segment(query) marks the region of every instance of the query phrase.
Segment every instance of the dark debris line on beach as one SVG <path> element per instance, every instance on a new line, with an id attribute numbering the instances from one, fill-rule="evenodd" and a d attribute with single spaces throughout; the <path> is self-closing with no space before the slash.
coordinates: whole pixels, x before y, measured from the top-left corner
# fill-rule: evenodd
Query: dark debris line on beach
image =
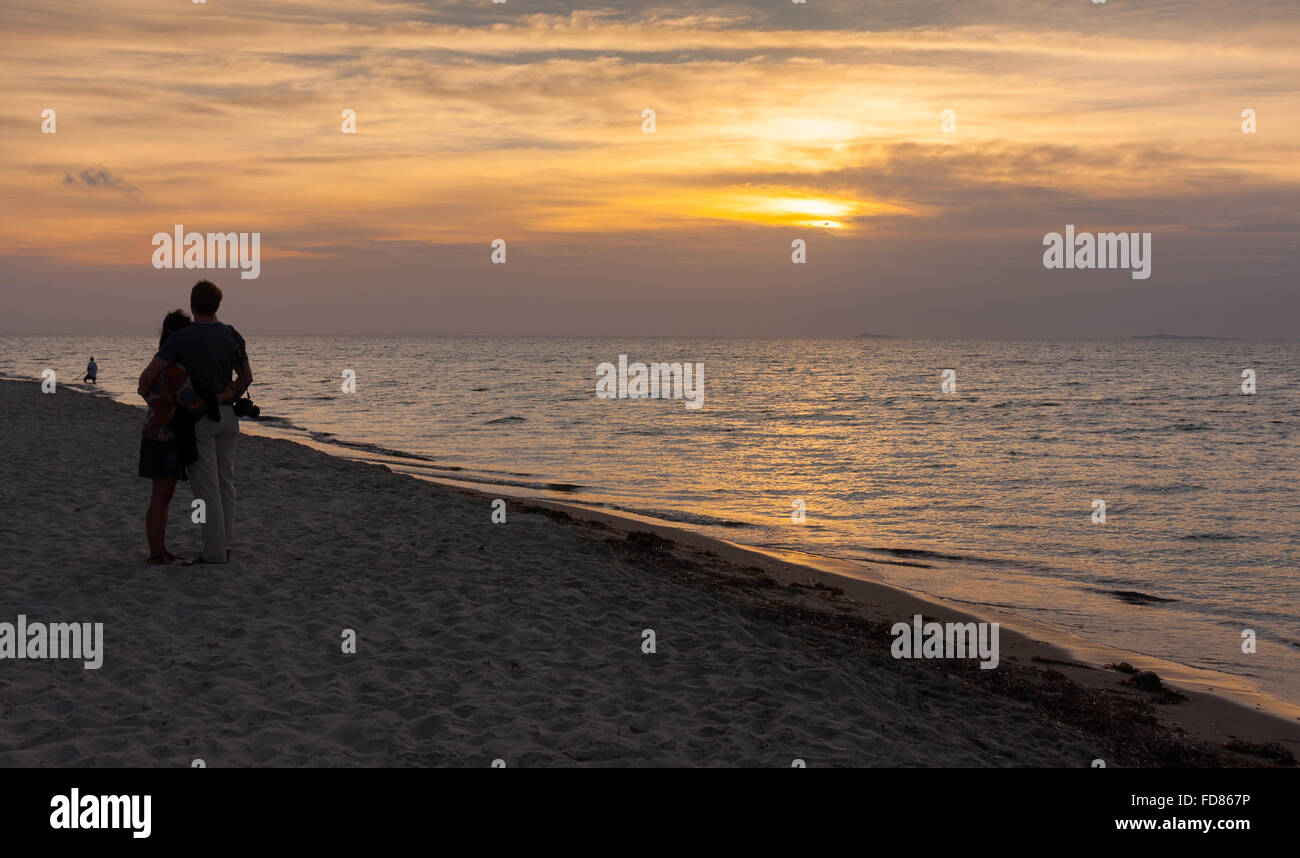
<path id="1" fill-rule="evenodd" d="M 1185 702 L 1187 698 L 1164 685 L 1155 672 L 1139 671 L 1126 663 L 1106 666 L 1133 676 L 1122 683 L 1147 693 L 1145 697 L 1087 688 L 1052 668 L 1004 662 L 997 670 L 981 670 L 974 661 L 957 659 L 929 659 L 910 662 L 911 667 L 940 671 L 977 692 L 991 693 L 1020 705 L 1027 705 L 1058 722 L 1094 736 L 1110 764 L 1119 766 L 1218 767 L 1296 766 L 1292 753 L 1277 742 L 1262 744 L 1234 741 L 1214 747 L 1158 722 L 1152 705 Z M 796 606 L 762 597 L 762 592 L 783 586 L 756 567 L 742 568 L 648 532 L 627 533 L 622 550 L 645 551 L 675 558 L 683 575 L 697 583 L 752 603 L 750 608 L 830 651 L 846 640 L 886 654 L 892 642 L 888 624 L 870 620 L 845 605 L 853 601 L 839 589 L 816 582 L 794 582 L 785 589 L 801 590 L 814 597 Z M 708 566 L 689 556 L 694 552 L 708 559 Z M 542 514 L 555 515 L 554 511 L 535 507 Z M 617 547 L 620 540 L 611 536 L 610 542 Z"/>

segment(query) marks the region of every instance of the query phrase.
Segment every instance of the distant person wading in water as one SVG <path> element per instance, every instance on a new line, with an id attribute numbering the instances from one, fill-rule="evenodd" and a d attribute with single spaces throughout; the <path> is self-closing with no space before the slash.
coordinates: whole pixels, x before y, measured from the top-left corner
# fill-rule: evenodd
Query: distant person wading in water
<path id="1" fill-rule="evenodd" d="M 97 375 L 98 367 L 93 356 L 91 356 L 87 366 L 85 378 L 83 378 L 83 382 L 97 383 Z"/>

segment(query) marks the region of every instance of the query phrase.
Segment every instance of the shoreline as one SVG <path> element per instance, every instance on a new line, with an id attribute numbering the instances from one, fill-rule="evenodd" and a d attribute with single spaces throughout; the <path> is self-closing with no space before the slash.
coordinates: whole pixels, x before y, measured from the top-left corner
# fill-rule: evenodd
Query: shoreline
<path id="1" fill-rule="evenodd" d="M 823 753 L 831 758 L 844 753 L 838 764 L 860 759 L 856 754 L 880 754 L 881 765 L 1063 765 L 1060 749 L 1075 743 L 1113 744 L 1120 765 L 1271 765 L 1285 762 L 1262 746 L 1276 745 L 1300 757 L 1300 722 L 1257 709 L 1217 687 L 1213 692 L 1195 687 L 1196 678 L 1179 675 L 1172 669 L 1160 670 L 1156 660 L 1129 654 L 1130 664 L 1156 672 L 1183 691 L 1188 701 L 1170 704 L 1158 702 L 1159 695 L 1132 687 L 1121 673 L 1103 669 L 1097 662 L 1119 652 L 1080 641 L 1072 648 L 1014 620 L 1006 620 L 1001 638 L 1002 666 L 987 672 L 956 661 L 904 662 L 888 658 L 888 639 L 880 637 L 892 622 L 920 613 L 928 619 L 1005 622 L 996 612 L 973 613 L 966 605 L 960 607 L 851 573 L 864 571 L 864 564 L 847 564 L 837 570 L 829 559 L 768 552 L 707 537 L 670 524 L 639 521 L 629 515 L 590 509 L 573 503 L 525 498 L 507 501 L 512 521 L 507 530 L 493 530 L 488 521 L 486 500 L 502 493 L 393 471 L 387 464 L 319 449 L 310 444 L 246 432 L 239 456 L 252 470 L 239 469 L 241 494 L 247 484 L 250 501 L 244 512 L 256 554 L 266 556 L 265 567 L 235 564 L 228 568 L 241 580 L 228 585 L 185 569 L 167 569 L 163 592 L 145 594 L 138 611 L 154 604 L 165 612 L 181 607 L 191 623 L 204 616 L 205 605 L 187 605 L 191 595 L 184 582 L 199 581 L 214 605 L 233 604 L 249 597 L 238 590 L 252 582 L 263 598 L 289 588 L 308 604 L 337 592 L 350 595 L 340 608 L 372 613 L 378 603 L 385 611 L 414 610 L 422 604 L 434 610 L 432 618 L 416 610 L 434 633 L 447 623 L 469 630 L 457 637 L 450 656 L 403 662 L 402 670 L 431 671 L 424 680 L 436 686 L 445 681 L 444 674 L 477 676 L 483 669 L 481 649 L 495 646 L 491 641 L 567 613 L 574 598 L 594 600 L 604 607 L 595 613 L 569 618 L 585 627 L 585 636 L 573 637 L 572 643 L 585 642 L 572 657 L 580 661 L 606 646 L 603 616 L 639 604 L 636 610 L 659 616 L 665 627 L 684 622 L 690 628 L 707 628 L 714 647 L 732 651 L 730 661 L 707 667 L 708 685 L 740 681 L 740 687 L 763 690 L 757 700 L 789 694 L 785 711 L 800 712 L 799 724 L 782 724 L 780 730 L 811 730 L 795 743 L 819 743 L 823 731 L 840 736 Z M 57 462 L 6 463 L 15 490 L 31 494 L 32 509 L 18 509 L 18 523 L 5 523 L 6 544 L 11 538 L 21 550 L 9 552 L 10 593 L 19 592 L 19 602 L 10 606 L 68 606 L 61 581 L 29 581 L 68 566 L 81 570 L 72 576 L 101 589 L 119 586 L 101 575 L 104 564 L 126 579 L 121 585 L 156 582 L 157 574 L 136 566 L 138 558 L 120 556 L 122 547 L 142 543 L 143 533 L 101 534 L 86 552 L 76 552 L 77 531 L 68 532 L 69 544 L 50 544 L 42 567 L 42 555 L 22 546 L 22 534 L 53 507 L 42 504 L 79 505 L 73 484 L 61 494 L 58 481 L 41 480 L 43 467 L 68 477 Z M 75 388 L 62 388 L 56 396 L 41 396 L 38 382 L 2 382 L 0 390 L 10 413 L 20 415 L 52 408 L 65 418 L 48 424 L 52 433 L 89 445 L 86 435 L 106 423 L 125 429 L 104 439 L 108 453 L 97 460 L 111 464 L 100 483 L 105 503 L 118 503 L 127 492 L 127 503 L 142 506 L 147 497 L 146 484 L 133 476 L 133 460 L 121 451 L 133 449 L 140 408 L 119 402 L 106 392 L 77 398 Z M 675 675 L 669 698 L 677 703 L 681 722 L 661 722 L 640 732 L 671 732 L 674 751 L 664 753 L 678 764 L 709 764 L 708 759 L 682 754 L 685 748 L 711 748 L 712 737 L 701 735 L 700 714 L 716 703 L 717 689 L 697 698 L 699 676 L 689 671 Z M 531 701 L 539 696 L 567 700 L 587 713 L 584 718 L 602 723 L 611 716 L 601 707 L 587 708 L 546 674 L 555 671 L 550 650 L 543 658 L 514 640 L 506 653 L 487 656 L 494 669 L 523 670 L 532 688 L 523 699 Z M 626 737 L 618 725 L 638 716 L 626 713 L 606 725 L 612 734 L 581 738 L 598 750 L 568 757 L 579 762 L 632 763 L 660 759 Z M 243 610 L 257 612 L 262 621 L 248 633 L 267 638 L 284 633 L 280 627 L 306 607 L 296 600 L 264 605 L 245 602 Z M 746 735 L 718 761 L 754 765 L 751 748 L 762 746 L 762 721 L 749 722 L 760 703 L 731 710 L 729 724 L 744 722 L 755 735 Z M 994 754 L 975 738 L 970 745 L 958 734 L 983 718 L 985 731 L 1022 735 L 1027 732 L 1053 737 L 1026 740 L 1032 747 L 1009 744 Z M 462 684 L 441 688 L 450 713 L 440 717 L 466 731 L 457 708 L 476 710 L 501 689 L 494 684 L 477 696 L 467 696 Z M 527 724 L 509 723 L 538 765 L 557 761 L 533 734 L 546 735 L 548 718 L 531 717 Z M 273 754 L 255 746 L 247 764 L 311 765 L 315 757 Z M 861 730 L 890 736 L 892 719 L 900 720 L 906 728 L 891 744 L 877 741 L 850 754 Z M 602 698 L 644 694 L 620 686 L 628 680 L 610 677 L 584 692 Z M 189 625 L 183 623 L 169 629 L 147 629 L 154 647 L 175 647 Z M 20 753 L 20 763 L 86 764 L 83 758 L 65 750 L 52 759 Z M 77 694 L 27 665 L 24 677 L 62 695 Z M 470 622 L 487 610 L 508 610 L 501 605 L 535 619 L 507 621 L 508 613 L 492 622 Z M 172 510 L 172 528 L 193 542 L 195 536 L 176 523 L 189 491 L 180 488 Z M 354 509 L 365 510 L 365 520 L 396 531 L 375 537 L 356 525 Z M 503 590 L 465 577 L 468 568 L 509 580 Z M 0 765 L 10 764 L 5 751 L 10 712 L 0 710 Z M 270 513 L 271 509 L 296 517 L 297 527 L 312 537 L 295 536 Z M 461 593 L 465 603 L 456 611 L 437 610 L 448 592 Z M 923 749 L 909 745 L 911 735 L 933 729 L 935 719 L 940 726 Z M 452 762 L 457 763 L 465 735 L 444 740 Z M 40 432 L 40 421 L 13 418 L 16 432 Z M 409 596 L 398 605 L 374 595 L 400 588 Z M 326 683 L 340 667 L 316 664 L 315 678 Z M 633 645 L 633 661 L 623 663 L 621 670 L 636 676 L 642 662 Z M 100 612 L 119 610 L 111 599 L 87 602 Z M 241 682 L 258 684 L 251 665 L 238 668 Z M 408 507 L 437 509 L 432 527 L 424 514 L 409 511 Z M 117 526 L 130 529 L 138 512 L 132 507 Z M 863 711 L 877 714 L 880 726 L 863 726 Z M 0 689 L 16 691 L 11 681 L 9 672 L 0 673 Z M 688 660 L 707 658 L 697 647 L 677 656 Z M 411 563 L 438 581 L 412 578 Z M 768 673 L 788 670 L 786 682 L 773 684 Z M 601 664 L 623 658 L 621 649 L 606 652 Z M 28 727 L 49 726 L 50 716 L 39 714 Z M 879 698 L 879 689 L 901 681 L 894 694 Z M 825 698 L 827 683 L 842 687 L 840 695 Z M 1089 761 L 1069 752 L 1070 765 L 1088 766 Z M 347 764 L 351 757 L 335 747 L 336 764 Z M 140 623 L 139 617 L 129 611 L 117 623 Z M 326 505 L 325 510 L 302 512 L 297 505 Z M 483 563 L 481 556 L 495 552 L 504 558 Z M 291 698 L 304 694 L 305 674 Z M 48 499 L 32 487 L 49 484 Z M 257 660 L 258 652 L 240 650 L 242 657 Z M 212 712 L 221 711 L 224 701 L 211 701 Z M 497 668 L 496 662 L 503 659 L 517 668 Z M 676 636 L 703 634 L 678 628 Z M 130 663 L 127 669 L 134 673 L 147 667 Z M 108 671 L 117 669 L 111 649 Z M 519 530 L 530 538 L 516 544 Z M 373 718 L 385 722 L 384 707 Z M 134 588 L 120 591 L 141 599 Z M 406 764 L 417 758 L 402 758 L 393 764 Z M 235 625 L 251 626 L 236 615 Z M 793 661 L 803 665 L 799 671 L 786 663 Z M 436 764 L 448 764 L 448 757 L 438 757 Z M 916 688 L 930 689 L 918 699 Z M 561 598 L 554 588 L 569 588 Z M 111 506 L 96 507 L 109 516 Z M 839 720 L 830 717 L 829 708 L 839 714 Z M 622 756 L 609 749 L 623 746 Z M 575 580 L 569 570 L 582 570 Z M 753 640 L 737 649 L 739 640 Z M 568 645 L 564 635 L 556 646 Z M 1144 723 L 1147 712 L 1156 720 Z M 388 725 L 400 733 L 403 725 Z M 400 669 L 391 663 L 386 672 Z M 400 514 L 398 525 L 389 522 Z"/>
<path id="2" fill-rule="evenodd" d="M 770 549 L 709 536 L 692 529 L 689 523 L 658 519 L 624 510 L 611 510 L 577 501 L 534 497 L 535 488 L 512 484 L 494 485 L 425 473 L 422 460 L 397 450 L 376 450 L 308 438 L 286 437 L 265 433 L 342 459 L 379 466 L 418 479 L 490 499 L 499 495 L 539 507 L 561 510 L 580 519 L 603 523 L 622 533 L 644 531 L 718 555 L 740 565 L 766 565 L 789 580 L 814 579 L 826 586 L 840 587 L 879 606 L 900 605 L 945 620 L 998 622 L 1003 635 L 1014 634 L 1031 658 L 1083 665 L 1068 668 L 1067 675 L 1092 687 L 1103 687 L 1096 673 L 1115 675 L 1104 668 L 1106 664 L 1127 663 L 1143 671 L 1152 671 L 1181 692 L 1206 697 L 1213 715 L 1189 719 L 1193 730 L 1209 736 L 1228 736 L 1221 726 L 1239 715 L 1265 719 L 1247 732 L 1259 736 L 1277 732 L 1280 724 L 1296 729 L 1288 747 L 1300 758 L 1300 706 L 1266 694 L 1243 677 L 1196 667 L 1102 643 L 1071 632 L 984 605 L 971 606 L 870 576 L 872 566 L 883 565 L 869 560 L 847 560 L 803 551 Z M 1163 712 L 1174 726 L 1187 728 L 1174 711 Z M 407 457 L 416 467 L 402 467 Z"/>
<path id="3" fill-rule="evenodd" d="M 657 536 L 701 550 L 735 564 L 760 568 L 792 587 L 804 585 L 844 591 L 863 607 L 864 618 L 877 619 L 882 611 L 894 622 L 917 614 L 943 622 L 995 622 L 1000 624 L 1002 652 L 1020 660 L 1048 664 L 1081 685 L 1098 690 L 1111 688 L 1123 675 L 1104 665 L 1125 662 L 1140 670 L 1156 672 L 1162 681 L 1188 697 L 1193 703 L 1170 705 L 1155 710 L 1166 724 L 1215 744 L 1237 740 L 1255 743 L 1280 742 L 1300 759 L 1300 707 L 1265 695 L 1242 681 L 1239 687 L 1225 689 L 1223 679 L 1232 680 L 1237 677 L 1195 668 L 1090 641 L 1020 617 L 981 606 L 974 610 L 935 596 L 914 592 L 890 583 L 866 580 L 853 574 L 861 564 L 797 552 L 779 552 L 716 539 L 675 525 L 637 520 L 623 513 L 608 513 L 569 503 L 545 500 L 529 500 L 535 506 L 559 510 L 584 520 L 599 522 L 625 534 L 648 531 Z M 490 499 L 491 493 L 466 487 L 471 493 Z"/>
<path id="4" fill-rule="evenodd" d="M 814 581 L 820 586 L 843 589 L 862 603 L 905 617 L 920 613 L 943 622 L 999 622 L 1004 649 L 1027 660 L 1050 663 L 1072 680 L 1095 690 L 1109 687 L 1122 676 L 1105 665 L 1127 663 L 1142 671 L 1150 671 L 1198 704 L 1192 707 L 1167 706 L 1155 711 L 1165 724 L 1216 744 L 1236 740 L 1256 743 L 1279 742 L 1300 759 L 1300 707 L 1263 693 L 1241 677 L 1203 669 L 1114 647 L 983 605 L 973 607 L 876 579 L 862 578 L 873 562 L 844 560 L 806 552 L 780 551 L 733 542 L 695 532 L 688 523 L 661 520 L 622 510 L 611 511 L 575 502 L 532 497 L 528 487 L 509 485 L 493 486 L 392 467 L 408 455 L 400 451 L 374 451 L 314 439 L 282 438 L 339 458 L 370 464 L 487 499 L 503 494 L 531 506 L 561 511 L 582 520 L 598 522 L 624 534 L 645 532 L 698 549 L 739 565 L 757 566 L 787 582 Z"/>
<path id="5" fill-rule="evenodd" d="M 484 496 L 514 498 L 640 524 L 670 538 L 704 540 L 763 555 L 773 555 L 831 577 L 870 581 L 898 590 L 927 605 L 940 606 L 972 619 L 998 621 L 1003 629 L 1019 631 L 1059 650 L 1067 660 L 1083 661 L 1097 667 L 1122 661 L 1158 673 L 1184 690 L 1217 694 L 1253 711 L 1262 711 L 1300 724 L 1300 702 L 1291 703 L 1259 688 L 1245 677 L 1227 672 L 1194 667 L 1160 656 L 1145 654 L 1088 638 L 1086 630 L 1066 630 L 986 605 L 949 599 L 941 595 L 914 590 L 895 580 L 887 584 L 871 574 L 873 567 L 888 565 L 888 561 L 863 558 L 851 560 L 792 549 L 785 550 L 734 542 L 721 536 L 705 536 L 690 521 L 659 518 L 645 513 L 582 500 L 555 486 L 566 485 L 542 481 L 463 479 L 456 472 L 491 474 L 472 465 L 446 466 L 427 456 L 365 442 L 347 440 L 274 416 L 268 423 L 245 419 L 240 422 L 243 433 L 284 440 L 349 461 L 378 464 L 428 482 L 476 492 Z M 75 381 L 62 387 L 138 408 L 134 401 L 105 389 Z M 39 378 L 0 378 L 4 380 L 39 383 Z"/>

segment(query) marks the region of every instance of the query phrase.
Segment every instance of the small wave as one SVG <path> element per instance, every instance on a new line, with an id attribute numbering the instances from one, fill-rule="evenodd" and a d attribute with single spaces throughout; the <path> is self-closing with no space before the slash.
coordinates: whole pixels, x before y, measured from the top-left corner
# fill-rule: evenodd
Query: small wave
<path id="1" fill-rule="evenodd" d="M 435 475 L 444 472 L 452 473 L 466 471 L 467 469 L 461 466 L 441 465 L 418 463 L 408 459 L 403 462 L 394 462 L 411 471 L 427 472 Z"/>
<path id="2" fill-rule="evenodd" d="M 258 424 L 275 426 L 281 428 L 306 432 L 310 431 L 304 427 L 286 418 L 272 415 L 262 415 L 254 421 Z"/>
<path id="3" fill-rule="evenodd" d="M 486 475 L 481 472 L 459 467 L 433 466 L 426 469 L 434 473 L 427 474 L 434 477 L 440 476 L 437 471 L 456 471 L 461 472 L 454 477 L 457 481 L 485 486 L 501 486 L 542 491 L 552 491 L 566 493 L 580 492 L 586 490 L 586 486 L 576 484 L 508 479 Z"/>
<path id="4" fill-rule="evenodd" d="M 873 547 L 865 547 L 864 551 L 881 553 L 904 558 L 914 558 L 920 560 L 930 560 L 951 561 L 956 563 L 999 567 L 1025 570 L 1036 573 L 1053 574 L 1060 574 L 1060 568 L 1021 558 L 1005 557 L 984 557 L 972 555 L 963 555 L 920 549 Z M 868 559 L 874 562 L 890 562 L 864 556 L 862 559 Z M 925 568 L 934 568 L 923 564 L 903 564 L 907 565 L 919 565 Z M 1022 526 L 1027 530 L 1038 529 L 1033 526 Z"/>
<path id="5" fill-rule="evenodd" d="M 1093 590 L 1099 593 L 1108 595 L 1130 604 L 1141 605 L 1148 605 L 1178 601 L 1175 599 L 1159 597 L 1133 590 Z"/>
<path id="6" fill-rule="evenodd" d="M 1169 494 L 1187 492 L 1204 491 L 1207 487 L 1197 484 L 1177 484 L 1155 485 L 1129 484 L 1121 488 L 1122 492 Z"/>
<path id="7" fill-rule="evenodd" d="M 748 522 L 719 518 L 699 513 L 694 513 L 675 510 L 649 509 L 619 506 L 611 504 L 610 508 L 643 516 L 681 523 L 730 528 L 747 528 L 755 526 Z"/>
<path id="8" fill-rule="evenodd" d="M 974 560 L 978 562 L 990 562 L 988 561 L 980 561 L 976 558 L 966 557 L 921 549 L 892 548 L 880 547 L 873 547 L 868 550 L 876 551 L 900 557 L 937 559 L 958 561 L 967 560 Z"/>
<path id="9" fill-rule="evenodd" d="M 1195 541 L 1229 541 L 1241 539 L 1245 537 L 1239 535 L 1226 533 L 1205 533 L 1189 534 L 1181 537 L 1182 540 Z"/>
<path id="10" fill-rule="evenodd" d="M 526 418 L 511 415 L 487 421 L 482 425 L 491 425 L 506 424 L 521 423 L 526 421 Z"/>
<path id="11" fill-rule="evenodd" d="M 304 430 L 313 440 L 334 446 L 379 454 L 396 458 L 433 462 L 434 458 L 430 456 L 403 451 L 365 442 L 348 441 L 335 438 L 331 433 L 320 432 L 312 430 Z"/>

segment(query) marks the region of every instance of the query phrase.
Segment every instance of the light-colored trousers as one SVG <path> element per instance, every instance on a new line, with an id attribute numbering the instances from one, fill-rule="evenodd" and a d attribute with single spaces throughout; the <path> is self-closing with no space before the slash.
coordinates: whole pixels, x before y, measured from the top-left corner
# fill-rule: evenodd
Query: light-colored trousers
<path id="1" fill-rule="evenodd" d="M 196 423 L 195 430 L 198 459 L 187 467 L 191 489 L 195 499 L 204 500 L 206 519 L 202 526 L 203 559 L 208 562 L 225 563 L 233 535 L 236 499 L 234 480 L 234 455 L 239 433 L 238 420 L 230 406 L 224 404 L 220 409 L 222 418 L 220 422 L 214 422 L 205 416 Z"/>

